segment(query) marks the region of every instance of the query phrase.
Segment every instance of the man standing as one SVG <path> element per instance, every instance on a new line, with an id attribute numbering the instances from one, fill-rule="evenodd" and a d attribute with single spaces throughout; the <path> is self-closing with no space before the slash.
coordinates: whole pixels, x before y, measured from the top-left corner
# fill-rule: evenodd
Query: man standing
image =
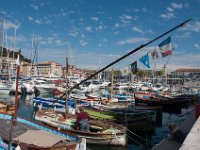
<path id="1" fill-rule="evenodd" d="M 84 112 L 84 109 L 81 107 L 80 109 L 79 107 L 80 113 L 77 114 L 76 126 L 78 130 L 79 129 L 82 131 L 90 132 L 89 127 L 89 116 L 87 112 Z"/>

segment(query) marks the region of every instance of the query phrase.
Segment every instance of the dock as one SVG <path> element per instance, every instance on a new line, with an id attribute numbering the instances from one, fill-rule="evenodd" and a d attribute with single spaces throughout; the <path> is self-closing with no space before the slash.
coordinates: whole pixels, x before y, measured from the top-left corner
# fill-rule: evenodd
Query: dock
<path id="1" fill-rule="evenodd" d="M 177 141 L 173 139 L 171 134 L 169 134 L 169 136 L 164 139 L 158 144 L 151 149 L 154 150 L 176 150 L 180 149 L 183 143 Z M 195 110 L 193 110 L 187 117 L 179 127 L 179 129 L 189 136 L 190 135 L 190 131 L 193 126 L 194 125 L 196 120 L 195 117 Z M 198 125 L 200 128 L 200 121 L 199 119 L 199 125 Z M 186 138 L 184 142 L 185 144 L 185 141 L 186 141 L 188 137 L 186 137 Z M 199 134 L 199 138 L 200 138 L 200 134 L 198 133 L 195 134 Z M 190 147 L 188 150 L 193 148 Z M 182 150 L 187 150 L 183 148 Z M 197 143 L 198 145 L 198 142 Z M 198 149 L 199 150 L 200 148 Z"/>
<path id="2" fill-rule="evenodd" d="M 200 140 L 200 117 L 198 117 L 197 121 L 195 123 L 190 132 L 187 136 L 183 144 L 180 149 L 181 150 L 200 150 L 200 142 L 199 144 Z"/>

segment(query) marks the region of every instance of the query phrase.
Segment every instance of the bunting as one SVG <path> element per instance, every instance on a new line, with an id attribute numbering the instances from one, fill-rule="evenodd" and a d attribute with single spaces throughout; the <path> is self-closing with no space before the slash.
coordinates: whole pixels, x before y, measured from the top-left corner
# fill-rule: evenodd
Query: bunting
<path id="1" fill-rule="evenodd" d="M 166 57 L 167 56 L 172 55 L 172 51 L 171 40 L 171 36 L 169 37 L 161 43 L 158 45 L 161 51 L 161 53 L 162 57 Z"/>
<path id="2" fill-rule="evenodd" d="M 137 72 L 137 61 L 136 61 L 132 63 L 131 66 L 131 70 L 133 74 Z"/>
<path id="3" fill-rule="evenodd" d="M 146 67 L 150 68 L 149 58 L 148 53 L 147 54 L 139 59 L 141 63 L 143 63 Z"/>

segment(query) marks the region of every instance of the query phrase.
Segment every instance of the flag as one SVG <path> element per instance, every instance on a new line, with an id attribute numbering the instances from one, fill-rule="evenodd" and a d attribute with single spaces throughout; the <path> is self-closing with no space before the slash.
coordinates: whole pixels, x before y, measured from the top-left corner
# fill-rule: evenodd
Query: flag
<path id="1" fill-rule="evenodd" d="M 139 59 L 141 63 L 142 62 L 146 67 L 150 68 L 149 58 L 148 53 L 147 54 Z"/>
<path id="2" fill-rule="evenodd" d="M 133 62 L 131 65 L 131 69 L 132 73 L 136 73 L 137 71 L 137 61 Z"/>
<path id="3" fill-rule="evenodd" d="M 129 69 L 130 68 L 126 67 L 120 70 L 122 74 L 122 76 L 127 76 L 129 73 Z"/>
<path id="4" fill-rule="evenodd" d="M 16 61 L 17 66 L 20 66 L 20 63 L 19 54 Z"/>
<path id="5" fill-rule="evenodd" d="M 156 48 L 151 52 L 151 56 L 153 60 L 158 58 L 158 53 Z"/>
<path id="6" fill-rule="evenodd" d="M 161 51 L 162 58 L 163 57 L 165 57 L 172 54 L 171 38 L 171 37 L 172 36 L 169 37 L 161 43 L 158 45 Z"/>

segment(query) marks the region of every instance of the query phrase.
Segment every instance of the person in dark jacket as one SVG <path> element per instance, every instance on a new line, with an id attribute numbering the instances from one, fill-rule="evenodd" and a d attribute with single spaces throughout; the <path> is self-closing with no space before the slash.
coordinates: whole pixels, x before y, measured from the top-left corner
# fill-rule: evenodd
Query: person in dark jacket
<path id="1" fill-rule="evenodd" d="M 84 110 L 82 107 L 78 109 L 81 111 L 77 114 L 76 127 L 78 129 L 82 131 L 90 132 L 89 125 L 89 115 L 86 111 L 85 113 Z"/>

